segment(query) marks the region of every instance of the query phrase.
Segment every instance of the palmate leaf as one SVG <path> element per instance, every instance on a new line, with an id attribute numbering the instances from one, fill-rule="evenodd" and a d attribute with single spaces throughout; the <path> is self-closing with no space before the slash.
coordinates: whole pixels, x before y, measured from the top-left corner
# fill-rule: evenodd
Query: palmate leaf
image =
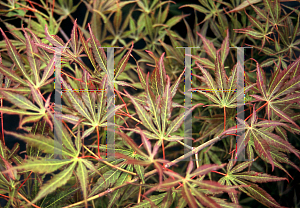
<path id="1" fill-rule="evenodd" d="M 152 132 L 147 133 L 143 131 L 148 138 L 155 139 L 164 137 L 167 141 L 172 129 L 178 125 L 181 125 L 183 121 L 181 117 L 176 122 L 172 124 L 173 126 L 169 133 L 165 134 L 166 131 L 168 131 L 167 124 L 170 118 L 172 109 L 175 103 L 171 100 L 175 95 L 184 72 L 181 73 L 181 74 L 172 86 L 170 86 L 170 78 L 165 74 L 163 63 L 163 54 L 159 61 L 159 66 L 157 71 L 153 71 L 151 76 L 152 76 L 151 82 L 155 82 L 159 85 L 159 89 L 162 89 L 159 84 L 163 78 L 164 80 L 161 84 L 169 83 L 169 84 L 163 86 L 164 90 L 162 94 L 151 92 L 149 81 L 149 73 L 146 78 L 145 76 L 139 67 L 137 69 L 141 84 L 145 90 L 145 96 L 143 100 L 136 99 L 129 95 L 128 96 L 132 101 L 143 124 L 146 128 Z M 153 78 L 155 73 L 157 80 Z M 150 114 L 150 116 L 146 116 Z M 140 104 L 143 103 L 143 105 Z"/>
<path id="2" fill-rule="evenodd" d="M 17 52 L 15 47 L 11 44 L 10 40 L 6 37 L 3 31 L 2 32 L 7 44 L 8 53 L 16 66 L 20 70 L 27 81 L 22 80 L 20 76 L 13 71 L 7 68 L 1 64 L 0 67 L 0 71 L 8 77 L 13 80 L 26 86 L 32 85 L 37 89 L 52 82 L 53 78 L 49 79 L 54 71 L 54 57 L 48 62 L 46 67 L 44 70 L 42 78 L 40 78 L 41 67 L 41 63 L 40 52 L 37 47 L 36 43 L 41 43 L 40 39 L 36 37 L 36 35 L 29 30 L 33 38 L 31 38 L 23 27 L 23 31 L 25 35 L 26 50 L 28 65 L 26 61 L 24 66 L 24 64 L 21 59 L 21 55 Z M 34 80 L 30 78 L 30 74 L 27 73 L 25 66 L 29 65 L 32 70 Z"/>
<path id="3" fill-rule="evenodd" d="M 258 62 L 256 60 L 257 80 L 257 91 L 263 96 L 255 95 L 250 95 L 256 99 L 256 101 L 265 101 L 266 111 L 269 119 L 273 111 L 277 116 L 292 124 L 297 128 L 300 129 L 300 127 L 285 113 L 279 108 L 281 108 L 280 104 L 293 103 L 297 103 L 300 99 L 299 94 L 295 91 L 300 88 L 300 80 L 295 76 L 299 76 L 299 71 L 300 73 L 299 67 L 300 59 L 299 57 L 296 61 L 291 64 L 284 70 L 280 70 L 280 64 L 275 68 L 275 72 L 272 77 L 270 82 L 267 84 L 266 78 L 262 69 Z"/>
<path id="4" fill-rule="evenodd" d="M 87 85 L 91 80 L 88 76 L 90 76 L 86 73 L 84 73 L 83 78 L 83 83 L 81 86 L 81 90 L 78 92 L 72 89 L 65 79 L 61 81 L 63 85 L 67 91 L 65 95 L 68 99 L 67 98 L 65 102 L 70 106 L 70 110 L 72 107 L 75 108 L 64 114 L 62 114 L 62 118 L 71 123 L 77 125 L 80 121 L 90 127 L 83 132 L 82 138 L 85 138 L 94 132 L 96 126 L 102 127 L 106 127 L 106 120 L 119 110 L 125 106 L 123 105 L 117 105 L 109 111 L 107 113 L 106 105 L 110 105 L 106 103 L 106 91 L 105 91 L 107 83 L 107 75 L 104 76 L 98 86 L 97 92 L 92 88 Z M 112 101 L 113 97 L 112 97 L 108 103 Z M 76 116 L 72 115 L 77 112 Z M 91 81 L 96 81 L 94 79 Z"/>
<path id="5" fill-rule="evenodd" d="M 181 192 L 182 196 L 186 201 L 189 205 L 189 207 L 199 207 L 198 203 L 206 207 L 221 207 L 214 199 L 207 195 L 207 191 L 212 193 L 219 192 L 236 193 L 234 187 L 229 188 L 217 182 L 213 181 L 203 180 L 203 176 L 201 180 L 193 179 L 197 174 L 202 176 L 210 172 L 222 168 L 227 164 L 217 165 L 204 165 L 200 167 L 193 171 L 193 161 L 190 161 L 186 171 L 186 175 L 185 178 L 176 173 L 171 172 L 167 171 L 165 173 L 170 176 L 175 178 L 178 180 L 171 179 L 173 180 L 167 180 L 158 187 L 166 187 L 170 188 L 176 185 L 180 182 L 184 184 L 181 188 Z M 200 188 L 196 188 L 197 185 Z"/>
<path id="6" fill-rule="evenodd" d="M 48 27 L 45 27 L 45 32 L 47 40 L 52 44 L 54 45 L 52 46 L 42 43 L 40 42 L 42 41 L 36 41 L 36 45 L 40 48 L 43 49 L 48 52 L 51 53 L 55 54 L 56 49 L 54 48 L 57 47 L 63 47 L 65 48 L 61 50 L 61 53 L 62 57 L 68 61 L 73 62 L 73 61 L 77 63 L 81 68 L 87 71 L 91 74 L 96 77 L 99 76 L 99 71 L 96 71 L 97 67 L 91 49 L 88 45 L 88 43 L 83 36 L 82 31 L 78 28 L 77 24 L 74 24 L 73 28 L 72 32 L 73 31 L 71 39 L 65 44 L 57 35 L 52 36 L 48 30 Z M 89 68 L 80 58 L 82 56 L 86 56 L 82 54 L 83 49 L 91 62 L 94 68 L 94 71 Z M 78 40 L 76 47 L 77 51 L 73 51 L 75 50 L 73 42 L 75 37 L 75 40 L 76 38 L 76 34 L 77 30 L 78 30 L 80 37 L 80 43 Z M 70 45 L 73 50 L 70 50 L 68 46 L 69 42 L 71 44 Z M 82 46 L 80 44 L 81 42 Z"/>
<path id="7" fill-rule="evenodd" d="M 251 182 L 260 183 L 272 182 L 276 181 L 287 180 L 286 178 L 279 177 L 270 175 L 265 173 L 260 173 L 252 171 L 250 171 L 239 173 L 248 167 L 252 164 L 252 161 L 240 163 L 234 167 L 232 166 L 236 163 L 234 161 L 230 161 L 227 167 L 227 174 L 218 181 L 222 184 L 226 184 L 227 186 L 236 185 L 244 185 L 243 187 L 239 187 L 239 191 L 240 190 L 245 193 L 249 196 L 255 199 L 263 204 L 268 207 L 281 207 L 268 193 L 257 185 Z M 232 201 L 236 200 L 235 197 L 231 197 Z"/>
<path id="8" fill-rule="evenodd" d="M 20 55 L 17 51 L 15 47 L 16 46 L 13 46 L 1 28 L 0 29 L 0 30 L 6 42 L 6 46 L 8 51 L 8 53 L 10 57 L 14 62 L 18 68 L 22 73 L 27 80 L 33 84 L 32 80 L 30 79 L 28 74 L 25 69 L 24 65 L 21 59 Z"/>
<path id="9" fill-rule="evenodd" d="M 165 73 L 163 62 L 163 54 L 158 62 L 158 66 L 156 66 L 156 70 L 153 71 L 150 79 L 151 83 L 149 85 L 149 73 L 146 77 L 140 69 L 139 66 L 137 69 L 141 84 L 145 90 L 145 95 L 143 99 L 139 99 L 130 95 L 125 91 L 126 95 L 130 98 L 135 108 L 141 122 L 149 131 L 143 129 L 142 132 L 147 138 L 159 140 L 159 145 L 161 145 L 163 140 L 170 141 L 174 141 L 184 139 L 183 137 L 179 137 L 172 134 L 180 127 L 184 120 L 185 115 L 191 113 L 197 107 L 204 104 L 200 103 L 194 106 L 186 113 L 183 112 L 172 121 L 170 121 L 172 109 L 176 104 L 171 100 L 175 95 L 178 88 L 179 83 L 184 73 L 183 71 L 181 74 L 171 87 L 169 81 L 170 78 Z M 140 133 L 137 129 L 127 128 L 125 129 L 139 133 Z M 155 87 L 150 90 L 150 85 Z M 152 53 L 148 54 L 152 56 L 155 58 Z M 156 89 L 156 93 L 152 91 Z"/>
<path id="10" fill-rule="evenodd" d="M 84 159 L 78 158 L 80 151 L 81 147 L 80 126 L 76 136 L 75 140 L 75 145 L 72 142 L 70 136 L 67 132 L 65 128 L 59 129 L 62 133 L 62 145 L 60 149 L 59 145 L 56 141 L 46 137 L 39 134 L 26 134 L 22 135 L 10 132 L 6 132 L 6 134 L 12 135 L 27 142 L 30 145 L 37 148 L 45 153 L 53 154 L 53 150 L 61 151 L 64 158 L 63 160 L 51 159 L 53 160 L 43 158 L 41 159 L 33 159 L 25 161 L 25 163 L 20 164 L 17 166 L 10 168 L 10 170 L 29 170 L 33 172 L 40 173 L 51 173 L 65 167 L 61 172 L 57 174 L 49 181 L 43 185 L 33 201 L 30 203 L 35 203 L 58 188 L 66 184 L 70 180 L 72 176 L 74 171 L 78 178 L 83 192 L 84 199 L 87 199 L 88 179 L 89 175 L 88 174 L 87 168 L 99 173 L 92 163 Z M 77 150 L 73 147 L 76 146 Z M 56 120 L 53 122 L 57 122 Z"/>
<path id="11" fill-rule="evenodd" d="M 288 142 L 283 139 L 279 136 L 275 134 L 270 132 L 271 131 L 266 128 L 272 126 L 287 126 L 286 124 L 276 121 L 265 121 L 257 122 L 256 112 L 254 107 L 252 115 L 250 125 L 245 121 L 245 129 L 243 125 L 238 125 L 235 127 L 230 128 L 222 133 L 221 137 L 227 134 L 233 134 L 234 132 L 238 132 L 245 131 L 245 141 L 242 143 L 240 138 L 237 143 L 237 155 L 239 155 L 245 144 L 247 146 L 249 142 L 253 143 L 255 147 L 255 150 L 260 157 L 264 160 L 272 165 L 272 169 L 274 169 L 274 166 L 278 166 L 277 162 L 272 155 L 273 154 L 277 155 L 279 151 L 284 152 L 290 153 L 291 152 L 295 154 L 300 159 L 300 151 L 298 150 Z M 236 119 L 240 122 L 244 122 L 238 118 Z M 281 153 L 278 157 L 282 157 Z"/>
<path id="12" fill-rule="evenodd" d="M 212 78 L 211 74 L 198 63 L 196 61 L 196 64 L 201 71 L 203 76 L 194 75 L 199 79 L 207 85 L 205 87 L 197 88 L 193 88 L 188 91 L 197 91 L 205 96 L 215 104 L 210 106 L 217 106 L 220 108 L 236 108 L 237 105 L 236 100 L 236 96 L 240 96 L 241 93 L 245 93 L 249 91 L 255 84 L 251 84 L 245 87 L 245 90 L 238 93 L 234 92 L 234 90 L 236 87 L 237 67 L 241 67 L 239 63 L 235 65 L 232 71 L 232 75 L 227 79 L 226 73 L 220 59 L 219 51 L 222 49 L 219 49 L 217 53 L 218 54 L 216 59 L 215 68 L 215 73 L 216 81 Z M 208 90 L 203 89 L 201 88 L 207 88 Z"/>
<path id="13" fill-rule="evenodd" d="M 126 47 L 130 45 L 126 39 L 126 38 L 130 37 L 132 32 L 127 30 L 126 32 L 126 30 L 131 21 L 132 25 L 131 26 L 135 25 L 136 24 L 132 22 L 132 12 L 134 11 L 134 7 L 131 8 L 125 19 L 122 18 L 123 15 L 122 8 L 118 7 L 118 8 L 116 12 L 114 12 L 114 17 L 112 22 L 108 18 L 105 24 L 105 29 L 112 35 L 108 35 L 106 36 L 102 35 L 103 39 L 108 40 L 112 40 L 109 45 L 116 45 L 116 43 L 120 43 Z M 136 38 L 131 38 L 134 39 Z"/>
<path id="14" fill-rule="evenodd" d="M 50 103 L 50 99 L 51 95 L 47 98 L 45 105 L 40 94 L 33 86 L 29 84 L 29 85 L 34 102 L 38 104 L 39 108 L 24 96 L 17 93 L 2 90 L 0 92 L 4 97 L 5 99 L 22 109 L 13 109 L 5 107 L 0 107 L 0 111 L 4 113 L 11 114 L 16 114 L 25 115 L 29 116 L 24 118 L 20 121 L 19 126 L 19 128 L 23 128 L 22 126 L 26 123 L 39 121 L 42 118 L 46 120 L 49 124 L 52 130 L 53 130 L 53 125 L 50 119 L 49 120 L 49 115 L 46 111 L 49 107 Z"/>

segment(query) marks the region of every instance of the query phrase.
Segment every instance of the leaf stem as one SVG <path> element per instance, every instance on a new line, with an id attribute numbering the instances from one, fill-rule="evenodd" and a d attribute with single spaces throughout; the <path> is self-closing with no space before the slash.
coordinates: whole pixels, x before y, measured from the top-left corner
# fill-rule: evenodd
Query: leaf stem
<path id="1" fill-rule="evenodd" d="M 192 151 L 189 151 L 191 152 L 185 154 L 174 160 L 166 164 L 165 167 L 170 167 L 184 159 L 189 157 L 197 153 L 201 150 L 208 146 L 209 146 L 215 143 L 221 139 L 218 135 L 217 137 L 214 138 L 197 147 L 192 149 Z"/>
<path id="2" fill-rule="evenodd" d="M 28 179 L 32 173 L 32 170 L 28 176 L 20 186 L 17 191 L 18 193 L 19 190 L 24 184 Z"/>
<path id="3" fill-rule="evenodd" d="M 226 176 L 226 174 L 216 171 L 210 171 L 213 172 L 218 173 L 218 174 Z"/>
<path id="4" fill-rule="evenodd" d="M 22 198 L 28 203 L 30 203 L 30 205 L 36 208 L 42 208 L 36 205 L 31 203 L 28 199 L 18 192 L 18 195 Z"/>

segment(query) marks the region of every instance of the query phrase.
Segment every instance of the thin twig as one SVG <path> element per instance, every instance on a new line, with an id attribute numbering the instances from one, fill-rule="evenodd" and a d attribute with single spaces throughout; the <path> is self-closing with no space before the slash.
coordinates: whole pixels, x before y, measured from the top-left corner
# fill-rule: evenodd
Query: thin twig
<path id="1" fill-rule="evenodd" d="M 28 203 L 32 206 L 38 208 L 42 208 L 36 205 L 31 203 L 28 199 L 18 192 L 18 195 L 22 198 Z"/>

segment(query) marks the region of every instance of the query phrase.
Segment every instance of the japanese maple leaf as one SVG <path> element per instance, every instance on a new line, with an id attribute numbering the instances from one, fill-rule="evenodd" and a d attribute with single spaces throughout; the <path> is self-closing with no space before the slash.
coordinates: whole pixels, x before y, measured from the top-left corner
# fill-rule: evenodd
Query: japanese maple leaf
<path id="1" fill-rule="evenodd" d="M 250 95 L 255 98 L 255 101 L 263 101 L 266 103 L 256 110 L 258 111 L 265 107 L 268 118 L 270 120 L 271 113 L 275 113 L 276 115 L 300 129 L 300 128 L 291 117 L 286 114 L 282 109 L 282 105 L 300 102 L 300 93 L 296 91 L 300 88 L 300 78 L 299 80 L 300 70 L 299 66 L 300 62 L 300 57 L 295 62 L 291 63 L 288 67 L 282 70 L 280 68 L 280 64 L 276 66 L 275 70 L 268 84 L 265 74 L 260 65 L 257 61 L 253 59 L 256 63 L 257 81 L 257 85 L 254 89 L 262 95 Z"/>
<path id="2" fill-rule="evenodd" d="M 229 186 L 233 186 L 244 185 L 239 187 L 238 186 L 239 190 L 245 193 L 249 196 L 255 199 L 261 203 L 268 207 L 281 207 L 266 191 L 259 187 L 256 183 L 261 183 L 272 182 L 276 181 L 287 180 L 286 178 L 279 177 L 270 175 L 265 173 L 259 173 L 254 171 L 250 171 L 240 172 L 242 171 L 251 165 L 253 161 L 249 161 L 241 163 L 233 167 L 235 163 L 232 159 L 227 165 L 226 173 L 219 181 L 220 184 Z M 237 194 L 233 193 L 229 193 L 231 199 L 233 203 L 238 203 L 238 199 Z"/>
<path id="3" fill-rule="evenodd" d="M 232 134 L 236 132 L 245 132 L 243 136 L 238 139 L 237 144 L 236 155 L 238 155 L 244 147 L 244 145 L 248 147 L 251 152 L 247 151 L 250 157 L 248 159 L 252 160 L 253 158 L 252 148 L 249 148 L 249 146 L 254 146 L 257 154 L 264 160 L 272 165 L 272 171 L 274 170 L 274 166 L 281 168 L 279 163 L 286 161 L 286 156 L 283 152 L 288 153 L 292 152 L 300 159 L 300 151 L 298 150 L 287 141 L 281 138 L 280 136 L 273 133 L 267 128 L 271 126 L 284 126 L 288 128 L 287 124 L 276 121 L 266 120 L 257 122 L 257 118 L 254 104 L 253 113 L 251 119 L 249 123 L 245 121 L 238 118 L 237 119 L 241 124 L 224 131 L 221 135 Z"/>

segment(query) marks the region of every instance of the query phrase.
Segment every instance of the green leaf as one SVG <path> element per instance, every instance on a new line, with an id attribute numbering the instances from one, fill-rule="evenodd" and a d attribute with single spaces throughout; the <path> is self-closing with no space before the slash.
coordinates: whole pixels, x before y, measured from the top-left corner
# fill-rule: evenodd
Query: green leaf
<path id="1" fill-rule="evenodd" d="M 124 90 L 126 94 L 131 100 L 135 108 L 138 115 L 142 122 L 145 127 L 152 131 L 152 132 L 157 134 L 157 131 L 153 124 L 151 117 L 150 117 L 148 112 L 135 100 L 132 96 L 128 94 L 126 90 Z"/>
<path id="2" fill-rule="evenodd" d="M 167 137 L 172 133 L 174 132 L 180 127 L 184 120 L 185 116 L 191 113 L 192 113 L 193 110 L 197 107 L 204 104 L 201 103 L 199 103 L 195 105 L 186 112 L 184 112 L 177 117 L 171 122 L 168 128 L 166 133 L 166 137 Z"/>
<path id="3" fill-rule="evenodd" d="M 58 128 L 59 129 L 55 130 L 61 132 L 62 140 L 63 144 L 68 151 L 72 152 L 72 153 L 74 156 L 78 154 L 75 148 L 74 149 L 74 145 L 69 134 L 67 130 L 63 125 L 59 125 L 58 120 L 59 119 L 54 119 L 53 118 L 54 122 Z M 61 127 L 63 128 L 60 128 Z"/>
<path id="4" fill-rule="evenodd" d="M 189 205 L 189 207 L 193 208 L 197 208 L 198 206 L 196 201 L 194 197 L 191 192 L 191 191 L 186 184 L 184 184 L 182 190 L 182 197 L 185 198 L 185 199 Z"/>
<path id="5" fill-rule="evenodd" d="M 67 91 L 66 90 L 66 94 L 70 100 L 72 105 L 78 112 L 92 123 L 93 123 L 93 121 L 89 112 L 88 111 L 88 110 L 81 100 L 72 89 L 62 78 L 61 80 L 63 85 Z"/>
<path id="6" fill-rule="evenodd" d="M 1 28 L 0 29 L 0 30 L 2 34 L 5 39 L 6 43 L 6 46 L 8 50 L 8 53 L 10 57 L 14 62 L 17 66 L 22 72 L 25 77 L 29 82 L 33 84 L 26 71 L 23 63 L 21 59 L 20 55 L 17 51 L 16 49 L 11 43 Z"/>
<path id="7" fill-rule="evenodd" d="M 4 91 L 0 91 L 1 94 L 9 101 L 15 105 L 22 109 L 30 110 L 38 112 L 41 110 L 37 107 L 30 101 L 25 97 L 19 94 L 11 92 Z"/>
<path id="8" fill-rule="evenodd" d="M 66 169 L 57 174 L 51 179 L 41 187 L 39 192 L 35 198 L 31 203 L 34 204 L 41 199 L 47 195 L 53 192 L 58 188 L 66 184 L 71 177 L 76 164 L 76 162 L 75 162 Z"/>
<path id="9" fill-rule="evenodd" d="M 238 6 L 232 10 L 228 12 L 236 12 L 241 10 L 249 6 L 250 5 L 258 3 L 262 1 L 263 0 L 248 0 L 244 1 Z"/>
<path id="10" fill-rule="evenodd" d="M 257 183 L 261 183 L 272 182 L 276 181 L 287 180 L 286 178 L 274 176 L 264 173 L 258 173 L 254 171 L 247 171 L 249 172 L 245 172 L 236 174 L 235 175 L 242 179 L 245 179 L 252 182 Z"/>
<path id="11" fill-rule="evenodd" d="M 33 112 L 31 112 L 19 109 L 13 109 L 9 107 L 0 107 L 0 111 L 7 114 L 13 114 L 26 115 L 37 116 L 37 113 Z"/>
<path id="12" fill-rule="evenodd" d="M 25 141 L 30 145 L 38 148 L 42 150 L 43 152 L 48 153 L 54 154 L 54 150 L 58 151 L 59 153 L 61 150 L 62 154 L 63 155 L 72 157 L 72 158 L 76 156 L 74 153 L 71 153 L 65 150 L 65 149 L 61 144 L 62 148 L 59 148 L 60 144 L 56 141 L 52 139 L 47 138 L 41 135 L 26 134 L 20 135 L 22 134 L 18 134 L 11 132 L 7 132 L 5 133 L 13 136 L 17 138 Z"/>
<path id="13" fill-rule="evenodd" d="M 71 163 L 73 161 L 69 160 L 50 160 L 52 161 L 45 159 L 34 159 L 32 160 L 28 160 L 23 164 L 14 167 L 11 169 L 18 170 L 27 170 L 32 171 L 36 173 L 51 173 L 66 165 Z"/>
<path id="14" fill-rule="evenodd" d="M 165 197 L 167 193 L 163 193 L 161 194 L 156 195 L 152 195 L 148 198 L 150 199 L 145 199 L 138 204 L 133 206 L 133 208 L 152 208 L 154 203 L 156 205 L 157 205 L 162 202 L 163 198 Z"/>
<path id="15" fill-rule="evenodd" d="M 80 183 L 82 192 L 83 192 L 83 196 L 85 201 L 86 207 L 87 205 L 87 200 L 86 202 L 87 197 L 88 181 L 88 173 L 86 168 L 84 164 L 83 166 L 83 164 L 79 159 L 77 168 L 76 173 L 77 175 Z"/>
<path id="16" fill-rule="evenodd" d="M 91 29 L 90 24 L 88 24 L 89 29 L 91 37 L 90 41 L 91 41 L 92 50 L 97 63 L 100 65 L 100 69 L 105 71 L 105 72 L 109 77 L 109 75 L 108 71 L 106 67 L 107 63 L 107 59 L 103 48 L 101 48 L 101 46 L 99 42 L 94 35 Z M 109 80 L 113 80 L 113 78 L 111 76 Z M 96 68 L 95 69 L 96 71 Z"/>
<path id="17" fill-rule="evenodd" d="M 227 35 L 226 36 L 222 43 L 220 51 L 221 63 L 224 65 L 226 57 L 228 56 L 229 50 L 229 45 L 230 47 L 229 40 L 229 32 L 227 28 L 226 33 Z"/>
<path id="18" fill-rule="evenodd" d="M 164 93 L 162 97 L 161 117 L 162 127 L 163 131 L 165 131 L 167 122 L 171 116 L 171 104 L 172 100 L 171 97 L 170 84 L 170 80 L 168 76 L 167 79 L 167 84 L 166 84 Z"/>
<path id="19" fill-rule="evenodd" d="M 144 167 L 143 166 L 134 164 L 134 167 L 143 184 L 145 184 L 145 180 L 144 173 L 145 175 L 144 171 Z"/>
<path id="20" fill-rule="evenodd" d="M 115 79 L 117 79 L 117 78 L 124 70 L 131 54 L 133 47 L 133 42 L 132 45 L 128 52 L 123 57 L 118 64 L 118 65 L 115 71 Z"/>
<path id="21" fill-rule="evenodd" d="M 29 62 L 29 64 L 34 76 L 36 85 L 40 84 L 39 83 L 39 79 L 40 79 L 39 75 L 39 71 L 41 64 L 39 59 L 35 58 L 35 54 L 38 54 L 38 49 L 37 47 L 27 33 L 23 27 L 23 31 L 25 35 L 26 41 L 26 50 L 27 58 Z"/>
<path id="22" fill-rule="evenodd" d="M 197 34 L 201 37 L 203 44 L 205 50 L 208 55 L 215 60 L 216 58 L 216 49 L 211 41 L 207 40 L 202 34 L 197 32 Z"/>
<path id="23" fill-rule="evenodd" d="M 241 171 L 250 166 L 253 162 L 254 161 L 246 161 L 248 162 L 244 162 L 237 165 L 232 169 L 228 169 L 230 170 L 230 173 L 236 173 Z"/>
<path id="24" fill-rule="evenodd" d="M 165 24 L 168 25 L 169 29 L 170 28 L 178 23 L 185 17 L 189 16 L 189 14 L 185 14 L 187 15 L 175 16 L 173 17 L 168 20 Z"/>
<path id="25" fill-rule="evenodd" d="M 205 13 L 210 13 L 210 11 L 209 11 L 203 7 L 195 4 L 185 4 L 185 5 L 178 7 L 181 8 L 186 7 L 190 7 L 201 13 L 207 14 Z"/>
<path id="26" fill-rule="evenodd" d="M 35 102 L 37 103 L 40 108 L 41 109 L 45 110 L 44 109 L 44 105 L 43 100 L 41 96 L 38 92 L 36 88 L 30 84 L 29 83 L 30 90 L 31 88 L 31 93 Z"/>
<path id="27" fill-rule="evenodd" d="M 123 193 L 125 187 L 122 188 L 117 190 L 115 190 L 112 194 L 112 195 L 110 199 L 110 204 L 109 202 L 108 208 L 112 207 L 115 203 L 118 198 L 120 198 L 121 194 L 124 194 L 124 191 Z M 118 186 L 124 184 L 128 179 L 129 174 L 125 172 L 123 172 L 115 184 L 115 186 Z M 128 165 L 128 168 L 127 166 L 126 170 L 130 171 L 134 170 L 133 169 L 132 165 Z"/>
<path id="28" fill-rule="evenodd" d="M 91 191 L 89 195 L 89 197 L 94 195 L 110 187 L 115 184 L 118 179 L 119 175 L 123 172 L 117 169 L 113 169 L 108 171 L 103 174 L 103 177 L 100 177 L 96 183 L 95 182 L 94 186 Z M 124 168 L 125 166 L 125 164 L 121 165 L 121 168 Z"/>
<path id="29" fill-rule="evenodd" d="M 45 69 L 44 70 L 43 75 L 40 81 L 40 85 L 43 86 L 48 79 L 53 75 L 54 71 L 54 69 L 55 57 L 53 57 L 48 63 Z"/>
<path id="30" fill-rule="evenodd" d="M 16 74 L 16 72 L 8 68 L 1 64 L 0 65 L 0 72 L 8 78 L 17 82 L 23 85 L 27 86 L 28 84 L 20 77 Z"/>
<path id="31" fill-rule="evenodd" d="M 44 115 L 37 115 L 33 116 L 29 116 L 22 119 L 19 124 L 19 128 L 22 128 L 23 125 L 27 123 L 30 123 L 39 121 L 43 116 Z M 19 112 L 20 111 L 15 111 L 15 113 Z M 4 110 L 3 112 L 5 112 Z M 28 115 L 27 113 L 26 115 Z"/>

